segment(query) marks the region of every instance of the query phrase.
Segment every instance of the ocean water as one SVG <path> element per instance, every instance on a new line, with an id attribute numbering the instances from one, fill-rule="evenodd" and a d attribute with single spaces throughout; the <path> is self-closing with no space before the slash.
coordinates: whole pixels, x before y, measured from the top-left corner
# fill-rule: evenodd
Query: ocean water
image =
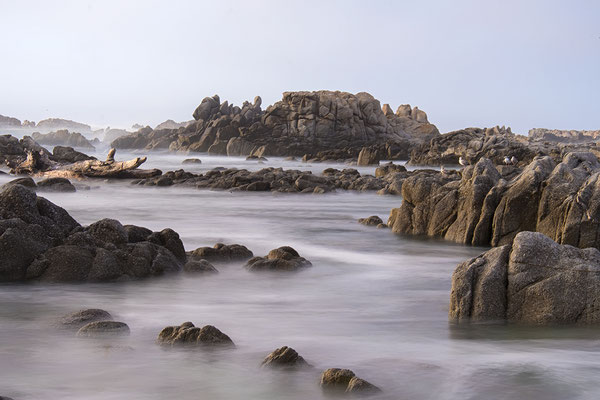
<path id="1" fill-rule="evenodd" d="M 319 373 L 328 367 L 348 368 L 383 390 L 375 399 L 597 399 L 600 395 L 600 334 L 596 328 L 548 328 L 477 324 L 458 326 L 448 322 L 447 315 L 452 273 L 457 264 L 486 250 L 442 241 L 396 235 L 387 230 L 361 226 L 356 219 L 376 214 L 386 220 L 391 208 L 400 206 L 401 197 L 365 193 L 343 192 L 314 195 L 237 192 L 131 186 L 127 182 L 81 181 L 91 189 L 76 192 L 40 194 L 68 210 L 83 225 L 108 217 L 158 230 L 169 227 L 179 233 L 187 250 L 220 242 L 244 244 L 258 256 L 285 244 L 293 247 L 314 266 L 297 273 L 249 273 L 241 263 L 215 264 L 220 274 L 208 276 L 177 275 L 124 283 L 92 284 L 0 284 L 0 394 L 18 399 L 277 399 L 302 400 L 331 398 L 318 388 Z M 211 323 L 230 336 L 237 348 L 216 350 L 162 349 L 154 343 L 161 328 L 187 321 L 202 326 Z M 130 326 L 131 336 L 108 339 L 82 339 L 53 327 L 62 315 L 84 308 L 103 308 Z M 273 158 L 264 165 L 238 158 L 200 156 L 203 164 L 184 167 L 196 173 L 216 166 L 254 168 L 272 166 L 320 171 L 328 166 L 344 168 L 339 164 L 306 164 Z M 314 368 L 298 371 L 277 371 L 259 368 L 264 357 L 276 348 L 286 345 L 295 348 Z M 170 170 L 180 168 L 184 155 L 151 153 L 146 166 Z M 130 158 L 133 153 L 117 152 L 117 159 Z M 13 179 L 0 174 L 0 184 Z M 361 168 L 362 173 L 372 173 L 374 168 Z"/>

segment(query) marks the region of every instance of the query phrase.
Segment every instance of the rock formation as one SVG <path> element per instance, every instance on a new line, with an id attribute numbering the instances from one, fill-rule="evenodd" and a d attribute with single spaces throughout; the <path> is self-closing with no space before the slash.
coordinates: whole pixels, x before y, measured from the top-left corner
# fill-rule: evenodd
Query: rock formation
<path id="1" fill-rule="evenodd" d="M 84 309 L 64 316 L 60 319 L 59 323 L 59 327 L 66 329 L 73 329 L 78 330 L 85 325 L 91 322 L 104 321 L 110 321 L 113 319 L 111 314 L 105 310 L 99 309 Z"/>
<path id="2" fill-rule="evenodd" d="M 568 245 L 560 245 L 541 233 L 531 232 L 522 232 L 514 237 L 513 243 L 492 249 L 459 265 L 452 276 L 452 289 L 450 299 L 449 319 L 459 321 L 505 320 L 533 324 L 591 324 L 600 322 L 600 253 L 596 248 L 579 249 Z"/>
<path id="3" fill-rule="evenodd" d="M 21 127 L 21 122 L 19 119 L 2 115 L 0 115 L 0 127 Z"/>
<path id="4" fill-rule="evenodd" d="M 34 132 L 31 137 L 38 143 L 42 145 L 57 146 L 66 146 L 90 149 L 95 149 L 91 142 L 84 137 L 81 133 L 75 132 L 70 132 L 67 129 L 59 130 L 45 134 Z"/>
<path id="5" fill-rule="evenodd" d="M 153 233 L 145 228 L 121 225 L 117 220 L 103 219 L 87 227 L 80 226 L 66 211 L 21 185 L 8 185 L 0 193 L 0 282 L 36 280 L 50 282 L 100 282 L 144 278 L 182 270 L 186 258 L 182 243 L 177 233 L 169 229 Z"/>
<path id="6" fill-rule="evenodd" d="M 473 128 L 468 128 L 436 136 L 428 142 L 414 148 L 408 163 L 412 165 L 431 165 L 458 164 L 459 157 L 463 157 L 468 163 L 473 164 L 482 158 L 489 158 L 496 164 L 502 164 L 505 156 L 515 156 L 520 162 L 529 163 L 538 153 L 547 154 L 530 146 L 526 138 L 512 133 L 510 128 L 496 127 L 487 129 Z"/>
<path id="7" fill-rule="evenodd" d="M 569 130 L 556 130 L 540 128 L 533 128 L 535 129 L 530 129 L 528 134 L 530 139 L 534 141 L 556 142 L 563 143 L 579 143 L 596 142 L 600 140 L 600 130 L 587 131 Z"/>
<path id="8" fill-rule="evenodd" d="M 69 120 L 58 118 L 50 118 L 39 121 L 35 127 L 45 130 L 43 131 L 54 131 L 62 129 L 68 130 L 72 132 L 91 132 L 92 130 L 89 125 Z"/>
<path id="9" fill-rule="evenodd" d="M 266 357 L 261 364 L 262 367 L 281 368 L 296 368 L 309 366 L 309 364 L 305 361 L 303 357 L 298 354 L 292 347 L 284 346 L 275 350 Z"/>
<path id="10" fill-rule="evenodd" d="M 186 322 L 178 326 L 169 326 L 163 329 L 159 334 L 157 341 L 161 346 L 194 346 L 213 347 L 217 346 L 222 347 L 234 347 L 234 343 L 228 336 L 212 325 L 207 325 L 201 328 L 197 327 L 191 322 Z"/>
<path id="11" fill-rule="evenodd" d="M 379 102 L 367 93 L 352 94 L 344 92 L 320 91 L 316 92 L 285 92 L 282 100 L 262 110 L 260 97 L 256 97 L 253 103 L 246 102 L 240 107 L 231 105 L 226 101 L 221 103 L 219 96 L 204 98 L 193 114 L 195 122 L 177 129 L 153 129 L 146 127 L 131 135 L 122 137 L 111 143 L 114 148 L 168 149 L 174 151 L 205 152 L 224 155 L 295 156 L 340 150 L 351 157 L 356 158 L 361 148 L 376 145 L 386 147 L 389 152 L 399 152 L 414 144 L 427 140 L 438 133 L 437 128 L 428 122 L 425 114 L 416 108 L 408 112 L 390 113 L 384 114 Z M 396 146 L 393 151 L 390 146 Z"/>
<path id="12" fill-rule="evenodd" d="M 392 210 L 388 223 L 394 232 L 417 235 L 438 236 L 453 241 L 466 244 L 498 246 L 511 243 L 516 234 L 522 231 L 535 231 L 543 233 L 559 243 L 572 245 L 580 248 L 591 247 L 600 248 L 600 238 L 597 233 L 600 226 L 600 164 L 596 156 L 590 153 L 568 153 L 558 165 L 548 156 L 536 158 L 511 179 L 506 179 L 499 171 L 504 167 L 497 167 L 488 159 L 482 158 L 475 165 L 464 168 L 459 176 L 446 174 L 428 175 L 414 175 L 405 180 L 402 186 L 403 201 L 400 207 Z"/>
<path id="13" fill-rule="evenodd" d="M 213 262 L 228 262 L 245 261 L 253 257 L 253 253 L 246 247 L 242 245 L 236 244 L 227 245 L 222 243 L 218 243 L 211 247 L 201 247 L 187 253 L 189 259 L 198 261 L 203 260 Z"/>
<path id="14" fill-rule="evenodd" d="M 247 262 L 246 267 L 249 271 L 297 271 L 312 266 L 312 263 L 299 255 L 297 251 L 288 246 L 284 246 L 271 250 L 267 256 L 263 257 L 253 257 Z"/>
<path id="15" fill-rule="evenodd" d="M 130 335 L 130 330 L 128 325 L 122 322 L 114 321 L 97 321 L 88 323 L 82 327 L 77 331 L 76 336 L 81 337 L 85 337 L 92 338 L 96 337 L 119 336 Z"/>
<path id="16" fill-rule="evenodd" d="M 347 369 L 331 368 L 326 370 L 321 374 L 320 385 L 323 390 L 331 392 L 340 392 L 362 394 L 371 394 L 382 391 L 378 387 L 356 376 L 353 371 Z"/>

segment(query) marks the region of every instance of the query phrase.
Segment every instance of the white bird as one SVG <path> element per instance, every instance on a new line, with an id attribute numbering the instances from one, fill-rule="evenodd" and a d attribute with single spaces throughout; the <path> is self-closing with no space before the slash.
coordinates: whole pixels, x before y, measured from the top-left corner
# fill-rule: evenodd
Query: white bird
<path id="1" fill-rule="evenodd" d="M 514 166 L 515 165 L 518 163 L 518 159 L 514 156 L 512 156 L 511 158 L 511 162 Z"/>
<path id="2" fill-rule="evenodd" d="M 466 160 L 461 156 L 459 158 L 459 164 L 462 166 L 466 166 L 467 164 Z"/>
<path id="3" fill-rule="evenodd" d="M 442 165 L 441 164 L 440 169 L 441 174 L 445 175 L 446 173 L 446 171 L 444 165 Z"/>
<path id="4" fill-rule="evenodd" d="M 512 163 L 510 157 L 506 156 L 504 158 L 504 164 L 506 165 L 510 165 Z"/>

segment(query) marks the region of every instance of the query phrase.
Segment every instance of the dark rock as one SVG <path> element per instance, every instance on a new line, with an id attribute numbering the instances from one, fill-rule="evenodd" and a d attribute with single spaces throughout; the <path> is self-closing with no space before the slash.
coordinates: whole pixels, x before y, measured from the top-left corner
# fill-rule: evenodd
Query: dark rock
<path id="1" fill-rule="evenodd" d="M 396 164 L 394 164 L 391 162 L 386 164 L 385 164 L 376 168 L 375 172 L 375 176 L 378 177 L 384 177 L 388 175 L 389 174 L 400 172 L 407 172 L 407 170 L 404 166 Z"/>
<path id="2" fill-rule="evenodd" d="M 110 321 L 113 319 L 110 313 L 104 310 L 98 309 L 85 309 L 63 316 L 59 323 L 61 327 L 69 329 L 79 329 L 85 325 L 91 322 L 102 321 Z"/>
<path id="3" fill-rule="evenodd" d="M 52 153 L 52 159 L 57 162 L 62 163 L 72 163 L 89 160 L 94 160 L 95 158 L 82 153 L 75 150 L 71 147 L 65 146 L 55 146 Z"/>
<path id="4" fill-rule="evenodd" d="M 157 343 L 163 346 L 180 346 L 184 345 L 193 346 L 218 346 L 233 347 L 234 344 L 231 338 L 213 326 L 207 325 L 201 328 L 195 326 L 190 322 L 186 322 L 179 326 L 170 326 L 163 329 L 158 335 Z"/>
<path id="5" fill-rule="evenodd" d="M 304 258 L 299 256 L 296 250 L 288 246 L 284 246 L 271 250 L 267 256 L 263 257 L 254 257 L 247 262 L 246 267 L 249 271 L 296 271 L 313 265 L 310 262 Z"/>
<path id="6" fill-rule="evenodd" d="M 85 325 L 78 330 L 76 335 L 79 337 L 90 337 L 123 336 L 130 334 L 130 330 L 127 324 L 122 322 L 112 321 L 94 321 L 96 322 L 91 322 Z"/>
<path id="7" fill-rule="evenodd" d="M 140 242 L 147 241 L 149 236 L 153 233 L 150 229 L 133 225 L 125 225 L 124 228 L 127 233 L 128 241 L 130 243 L 135 243 Z"/>
<path id="8" fill-rule="evenodd" d="M 186 262 L 184 266 L 184 271 L 188 273 L 195 273 L 193 274 L 202 273 L 218 273 L 218 271 L 212 264 L 205 260 L 191 260 Z"/>
<path id="9" fill-rule="evenodd" d="M 205 260 L 215 262 L 223 262 L 244 261 L 254 256 L 253 253 L 246 247 L 238 244 L 226 245 L 222 243 L 218 243 L 211 247 L 201 247 L 187 254 L 191 259 L 198 260 L 204 259 Z"/>
<path id="10" fill-rule="evenodd" d="M 11 181 L 10 181 L 4 185 L 5 187 L 11 185 L 20 185 L 29 188 L 37 189 L 37 185 L 33 179 L 29 177 L 24 177 L 22 178 L 18 178 Z"/>
<path id="11" fill-rule="evenodd" d="M 383 223 L 383 222 L 380 217 L 376 216 L 371 216 L 367 218 L 362 218 L 358 220 L 359 223 L 368 226 L 378 226 Z"/>
<path id="12" fill-rule="evenodd" d="M 372 394 L 376 393 L 381 392 L 381 389 L 374 385 L 362 379 L 355 376 L 349 382 L 345 392 L 350 393 L 355 393 L 363 395 Z"/>
<path id="13" fill-rule="evenodd" d="M 339 391 L 344 391 L 346 390 L 351 379 L 355 377 L 355 375 L 353 371 L 346 369 L 333 368 L 329 368 L 322 373 L 320 379 L 320 384 L 321 388 L 328 390 Z"/>
<path id="14" fill-rule="evenodd" d="M 191 159 L 186 159 L 182 161 L 182 164 L 200 164 L 202 163 L 200 159 L 196 158 L 189 158 Z"/>
<path id="15" fill-rule="evenodd" d="M 305 367 L 309 365 L 295 350 L 289 347 L 285 346 L 275 350 L 266 357 L 260 365 L 264 367 L 290 368 Z"/>
<path id="16" fill-rule="evenodd" d="M 68 179 L 64 178 L 48 178 L 43 180 L 42 180 L 37 183 L 38 191 L 65 192 L 76 192 L 76 188 Z"/>

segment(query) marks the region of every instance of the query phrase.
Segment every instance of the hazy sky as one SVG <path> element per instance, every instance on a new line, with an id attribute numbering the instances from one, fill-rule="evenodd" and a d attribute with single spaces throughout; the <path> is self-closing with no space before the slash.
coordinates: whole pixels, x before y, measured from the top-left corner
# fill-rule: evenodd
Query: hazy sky
<path id="1" fill-rule="evenodd" d="M 508 125 L 521 134 L 533 127 L 572 129 L 600 129 L 600 0 L 550 0 L 324 1 L 226 1 L 16 1 L 0 0 L 0 114 L 36 121 L 48 117 L 63 117 L 100 126 L 128 127 L 135 122 L 154 125 L 166 119 L 188 120 L 203 97 L 215 94 L 236 104 L 260 94 L 264 106 L 279 100 L 283 91 L 329 89 L 353 92 L 366 91 L 394 108 L 403 103 L 418 105 L 443 132 L 470 126 Z"/>

